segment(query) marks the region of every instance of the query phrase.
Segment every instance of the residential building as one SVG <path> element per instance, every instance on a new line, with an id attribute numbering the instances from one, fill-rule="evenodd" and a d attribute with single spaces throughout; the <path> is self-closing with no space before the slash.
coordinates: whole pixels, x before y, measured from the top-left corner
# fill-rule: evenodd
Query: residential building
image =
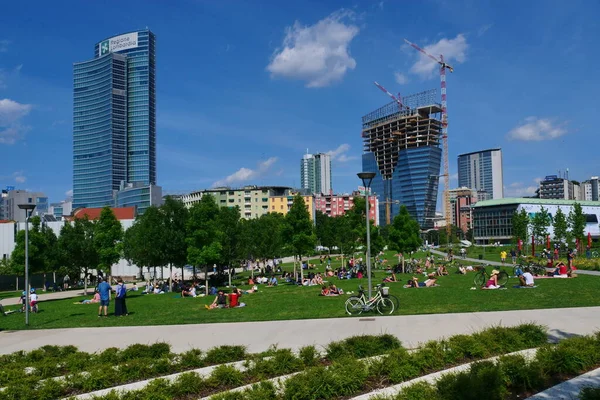
<path id="1" fill-rule="evenodd" d="M 364 198 L 364 194 L 356 191 L 351 194 L 321 194 L 315 195 L 315 210 L 323 213 L 331 217 L 334 217 L 343 215 L 354 206 L 354 198 L 359 197 Z M 379 225 L 379 218 L 378 201 L 377 196 L 369 196 L 369 218 L 374 221 L 375 225 Z"/>
<path id="2" fill-rule="evenodd" d="M 501 149 L 497 148 L 462 154 L 458 156 L 458 187 L 466 187 L 478 190 L 485 190 L 490 199 L 499 199 L 504 197 L 503 192 L 503 170 L 502 153 Z"/>
<path id="3" fill-rule="evenodd" d="M 362 117 L 363 154 L 362 159 L 363 171 L 377 173 L 371 184 L 371 192 L 379 198 L 379 213 L 380 225 L 389 224 L 398 213 L 401 206 L 405 206 L 412 217 L 418 222 L 422 229 L 433 228 L 436 207 L 442 152 L 440 145 L 442 127 L 441 118 L 441 105 L 437 102 L 435 89 L 402 98 L 405 106 L 401 110 L 396 102 L 392 102 Z"/>
<path id="4" fill-rule="evenodd" d="M 315 154 L 305 154 L 301 161 L 301 188 L 306 190 L 312 194 L 329 194 L 332 190 L 331 165 L 331 158 L 329 154 L 323 153 L 319 153 Z"/>
<path id="5" fill-rule="evenodd" d="M 548 175 L 540 182 L 539 195 L 539 199 L 546 199 L 573 200 L 575 199 L 573 182 L 567 179 L 559 177 L 556 175 Z"/>
<path id="6" fill-rule="evenodd" d="M 5 214 L 5 200 L 8 196 L 8 190 L 6 189 L 2 189 L 0 192 L 0 221 L 6 219 Z"/>
<path id="7" fill-rule="evenodd" d="M 147 29 L 132 32 L 106 39 L 96 44 L 93 59 L 74 64 L 73 143 L 73 207 L 101 207 L 114 204 L 115 192 L 120 189 L 121 182 L 156 185 L 155 48 L 155 35 Z"/>
<path id="8" fill-rule="evenodd" d="M 544 207 L 550 215 L 552 221 L 559 207 L 566 216 L 570 213 L 575 203 L 580 203 L 586 218 L 586 226 L 584 232 L 586 236 L 589 232 L 593 238 L 600 238 L 600 229 L 599 225 L 600 215 L 600 201 L 583 201 L 548 199 L 522 198 L 506 198 L 479 202 L 472 206 L 473 212 L 473 229 L 475 242 L 483 244 L 492 242 L 511 243 L 512 239 L 512 216 L 523 208 L 532 218 Z M 548 228 L 550 237 L 553 237 L 553 228 L 551 224 Z M 521 238 L 526 242 L 531 238 Z"/>
<path id="9" fill-rule="evenodd" d="M 593 175 L 590 179 L 583 182 L 580 185 L 581 196 L 582 200 L 591 201 L 598 201 L 600 200 L 598 196 L 600 191 L 599 177 Z"/>
<path id="10" fill-rule="evenodd" d="M 459 227 L 465 233 L 471 228 L 472 218 L 472 205 L 478 203 L 478 190 L 472 189 L 465 187 L 460 188 L 449 190 L 449 195 L 451 207 L 452 224 Z"/>
<path id="11" fill-rule="evenodd" d="M 136 207 L 138 215 L 142 215 L 148 207 L 153 206 L 159 207 L 163 204 L 162 193 L 162 189 L 160 186 L 152 185 L 148 185 L 138 182 L 134 183 L 123 183 L 119 191 L 115 195 L 114 207 Z"/>
<path id="12" fill-rule="evenodd" d="M 271 211 L 270 202 L 270 197 L 275 196 L 287 196 L 293 189 L 281 186 L 259 186 L 249 185 L 236 189 L 227 187 L 208 189 L 190 193 L 190 194 L 181 196 L 181 200 L 188 208 L 199 201 L 205 195 L 212 195 L 215 199 L 216 203 L 221 207 L 239 207 L 242 218 L 249 219 L 257 218 Z"/>
<path id="13" fill-rule="evenodd" d="M 48 213 L 48 206 L 49 208 L 48 198 L 45 194 L 38 192 L 30 192 L 23 190 L 12 190 L 7 192 L 6 197 L 4 197 L 4 219 L 19 222 L 25 222 L 26 217 L 25 215 L 25 211 L 19 208 L 19 204 L 35 204 L 36 206 L 32 214 L 34 216 L 42 216 Z"/>

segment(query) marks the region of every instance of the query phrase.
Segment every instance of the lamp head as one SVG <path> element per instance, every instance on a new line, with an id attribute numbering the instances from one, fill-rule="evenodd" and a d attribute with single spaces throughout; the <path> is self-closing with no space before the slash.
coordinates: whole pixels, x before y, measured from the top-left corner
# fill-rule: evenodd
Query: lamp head
<path id="1" fill-rule="evenodd" d="M 376 174 L 375 172 L 361 172 L 356 175 L 362 180 L 364 188 L 370 188 L 371 183 Z"/>
<path id="2" fill-rule="evenodd" d="M 34 210 L 36 207 L 36 205 L 31 203 L 26 203 L 24 204 L 19 204 L 18 206 L 19 208 L 30 212 Z"/>

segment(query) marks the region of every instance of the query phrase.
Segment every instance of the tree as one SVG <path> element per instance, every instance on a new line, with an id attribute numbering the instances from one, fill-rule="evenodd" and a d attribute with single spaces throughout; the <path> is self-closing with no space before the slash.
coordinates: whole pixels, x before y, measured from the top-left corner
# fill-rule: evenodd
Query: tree
<path id="1" fill-rule="evenodd" d="M 283 234 L 285 223 L 285 217 L 279 213 L 268 213 L 255 220 L 254 221 L 254 240 L 256 244 L 255 250 L 255 254 L 258 258 L 267 259 L 273 259 L 281 254 L 283 247 Z"/>
<path id="2" fill-rule="evenodd" d="M 57 242 L 58 246 L 58 250 L 61 257 L 62 263 L 65 267 L 65 273 L 71 274 L 75 276 L 84 276 L 84 293 L 87 294 L 87 279 L 89 271 L 97 267 L 99 263 L 98 249 L 95 243 L 95 224 L 86 218 L 82 219 L 77 219 L 73 222 L 67 222 L 62 228 Z"/>
<path id="3" fill-rule="evenodd" d="M 164 220 L 163 225 L 165 241 L 165 261 L 169 264 L 170 270 L 169 284 L 171 288 L 172 280 L 172 266 L 182 268 L 182 279 L 183 277 L 183 268 L 186 264 L 187 258 L 186 226 L 189 214 L 188 210 L 182 202 L 174 199 L 170 196 L 167 196 L 164 203 L 160 208 L 161 213 Z"/>
<path id="4" fill-rule="evenodd" d="M 515 245 L 518 245 L 519 241 L 527 242 L 530 221 L 527 212 L 522 208 L 519 212 L 515 211 L 512 218 L 512 225 L 513 241 Z"/>
<path id="5" fill-rule="evenodd" d="M 284 238 L 292 250 L 294 255 L 299 257 L 300 263 L 302 262 L 302 255 L 306 254 L 315 247 L 316 239 L 308 210 L 302 196 L 298 194 L 294 197 L 292 206 L 287 214 L 285 218 L 286 222 L 284 233 Z M 303 271 L 300 267 L 301 275 L 303 278 Z M 296 271 L 294 267 L 294 275 L 296 275 Z"/>
<path id="6" fill-rule="evenodd" d="M 551 219 L 547 209 L 541 206 L 540 211 L 536 213 L 532 219 L 531 224 L 531 230 L 537 243 L 544 244 L 547 238 L 548 234 L 548 229 L 551 224 Z"/>
<path id="7" fill-rule="evenodd" d="M 574 239 L 578 239 L 580 243 L 585 238 L 586 217 L 583 213 L 580 203 L 575 202 L 571 211 L 567 219 L 569 228 L 568 237 L 570 242 Z"/>
<path id="8" fill-rule="evenodd" d="M 28 251 L 29 255 L 29 270 L 30 274 L 51 272 L 56 266 L 58 262 L 57 258 L 56 245 L 57 238 L 53 231 L 46 226 L 42 226 L 40 216 L 35 216 L 29 219 L 31 226 L 28 233 L 29 239 Z M 16 245 L 10 257 L 12 271 L 20 276 L 24 275 L 25 265 L 25 239 L 26 233 L 24 229 L 17 233 Z"/>
<path id="9" fill-rule="evenodd" d="M 117 263 L 121 259 L 123 233 L 123 229 L 121 223 L 116 218 L 110 207 L 107 206 L 102 209 L 99 220 L 94 223 L 95 229 L 94 241 L 98 254 L 98 269 L 109 275 L 113 264 Z"/>
<path id="10" fill-rule="evenodd" d="M 154 279 L 156 279 L 156 267 L 161 267 L 167 264 L 167 247 L 170 239 L 164 225 L 165 221 L 161 212 L 157 207 L 153 206 L 146 209 L 145 213 L 137 217 L 133 225 L 125 232 L 123 242 L 124 256 L 143 270 L 143 267 L 154 268 Z"/>
<path id="11" fill-rule="evenodd" d="M 422 243 L 420 236 L 420 228 L 418 222 L 411 217 L 404 205 L 403 204 L 400 208 L 399 214 L 395 217 L 389 229 L 389 242 L 392 248 L 403 255 L 403 261 L 405 254 L 417 250 Z"/>
<path id="12" fill-rule="evenodd" d="M 560 243 L 565 241 L 567 237 L 567 233 L 568 229 L 567 219 L 565 215 L 560 207 L 558 207 L 557 211 L 554 217 L 553 228 L 554 238 L 556 242 Z"/>
<path id="13" fill-rule="evenodd" d="M 191 207 L 187 225 L 187 237 L 186 241 L 188 245 L 187 254 L 187 258 L 189 263 L 195 266 L 204 266 L 205 270 L 205 278 L 206 294 L 208 294 L 208 273 L 209 267 L 219 262 L 222 258 L 222 245 L 221 240 L 222 234 L 219 229 L 218 222 L 219 208 L 215 201 L 213 196 L 207 195 L 202 197 L 200 201 Z"/>
<path id="14" fill-rule="evenodd" d="M 241 217 L 239 208 L 237 207 L 225 207 L 220 209 L 217 221 L 218 228 L 221 234 L 221 245 L 222 247 L 220 263 L 224 266 L 228 267 L 229 284 L 231 284 L 231 268 L 233 263 L 241 257 L 242 251 L 242 227 L 240 221 Z"/>
<path id="15" fill-rule="evenodd" d="M 315 216 L 315 232 L 318 243 L 322 246 L 330 248 L 334 246 L 335 236 L 333 229 L 334 222 L 332 222 L 335 218 L 330 217 L 326 214 L 322 212 L 317 210 Z"/>

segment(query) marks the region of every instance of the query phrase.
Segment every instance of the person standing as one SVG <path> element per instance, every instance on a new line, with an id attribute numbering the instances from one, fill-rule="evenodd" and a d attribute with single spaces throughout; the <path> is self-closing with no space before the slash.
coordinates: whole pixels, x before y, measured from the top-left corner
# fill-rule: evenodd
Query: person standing
<path id="1" fill-rule="evenodd" d="M 126 304 L 126 295 L 127 291 L 126 287 L 121 278 L 119 278 L 117 282 L 115 302 L 115 316 L 119 316 L 128 315 Z"/>
<path id="2" fill-rule="evenodd" d="M 514 248 L 512 248 L 510 254 L 511 254 L 512 264 L 515 265 L 516 263 L 517 258 L 517 254 Z"/>
<path id="3" fill-rule="evenodd" d="M 504 264 L 506 262 L 507 252 L 504 250 L 503 249 L 500 253 L 500 256 L 502 264 Z"/>
<path id="4" fill-rule="evenodd" d="M 107 283 L 102 277 L 98 277 L 100 282 L 97 289 L 98 289 L 100 296 L 100 304 L 98 312 L 98 317 L 102 317 L 102 311 L 104 312 L 104 316 L 107 317 L 109 302 L 110 304 L 110 293 L 112 289 L 109 283 Z"/>

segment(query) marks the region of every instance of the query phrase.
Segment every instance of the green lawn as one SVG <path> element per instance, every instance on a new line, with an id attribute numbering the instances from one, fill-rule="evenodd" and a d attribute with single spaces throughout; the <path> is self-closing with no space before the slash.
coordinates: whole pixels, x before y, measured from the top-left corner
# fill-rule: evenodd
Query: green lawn
<path id="1" fill-rule="evenodd" d="M 76 305 L 72 303 L 83 297 L 40 302 L 40 313 L 31 316 L 31 328 L 53 328 L 206 323 L 345 317 L 344 304 L 347 295 L 336 297 L 320 297 L 320 287 L 300 287 L 284 284 L 277 287 L 260 287 L 259 293 L 244 295 L 241 300 L 248 305 L 243 308 L 206 310 L 204 306 L 213 300 L 212 296 L 208 298 L 179 298 L 178 294 L 146 295 L 130 292 L 127 302 L 130 313 L 128 317 L 99 319 L 97 315 L 98 307 L 94 305 Z M 512 289 L 517 279 L 511 278 L 507 290 L 470 290 L 473 285 L 473 272 L 465 276 L 454 274 L 439 279 L 440 287 L 423 289 L 402 289 L 403 282 L 390 283 L 391 292 L 400 299 L 401 307 L 395 314 L 400 315 L 511 310 L 563 307 L 600 306 L 600 277 L 581 275 L 574 279 L 539 279 L 535 289 Z M 0 318 L 0 330 L 24 329 L 23 314 L 16 313 Z M 359 284 L 367 286 L 367 280 L 338 280 L 334 278 L 333 282 L 346 291 L 356 291 Z M 379 282 L 387 274 L 383 271 L 376 271 L 374 282 Z M 7 309 L 17 308 L 13 299 L 2 302 Z M 404 282 L 410 276 L 402 274 L 401 278 Z M 109 309 L 114 310 L 114 302 Z"/>

